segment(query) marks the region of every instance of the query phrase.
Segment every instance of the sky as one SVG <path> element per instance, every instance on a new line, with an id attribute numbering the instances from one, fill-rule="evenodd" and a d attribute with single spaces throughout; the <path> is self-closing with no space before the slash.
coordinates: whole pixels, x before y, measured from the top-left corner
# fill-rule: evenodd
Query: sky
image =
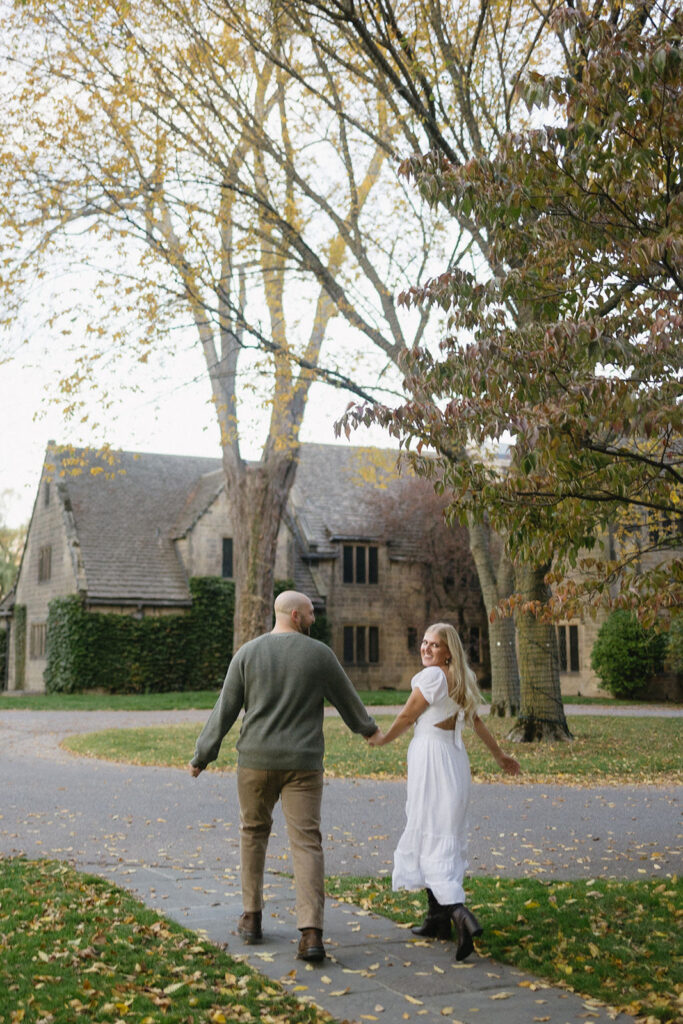
<path id="1" fill-rule="evenodd" d="M 113 372 L 108 391 L 116 400 L 114 408 L 102 415 L 102 407 L 96 395 L 90 403 L 91 419 L 102 419 L 102 427 L 96 431 L 88 424 L 65 420 L 60 409 L 50 402 L 60 372 L 45 348 L 37 345 L 18 348 L 12 360 L 0 362 L 0 404 L 2 427 L 0 434 L 0 522 L 13 528 L 29 521 L 48 441 L 53 440 L 60 444 L 99 445 L 104 441 L 119 449 L 155 453 L 220 457 L 219 434 L 213 407 L 209 401 L 210 391 L 199 350 L 190 346 L 163 366 L 158 364 L 119 366 Z M 314 384 L 303 424 L 302 441 L 347 444 L 334 436 L 334 425 L 351 398 L 349 394 Z M 243 443 L 245 457 L 257 458 L 264 419 L 254 408 Z M 395 443 L 379 428 L 356 432 L 350 443 L 395 447 Z"/>

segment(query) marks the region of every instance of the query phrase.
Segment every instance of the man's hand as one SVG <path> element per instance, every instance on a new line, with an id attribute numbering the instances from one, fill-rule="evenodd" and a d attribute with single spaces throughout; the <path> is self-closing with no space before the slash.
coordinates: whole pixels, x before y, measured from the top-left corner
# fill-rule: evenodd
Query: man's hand
<path id="1" fill-rule="evenodd" d="M 193 766 L 190 762 L 189 767 L 190 774 L 195 778 L 199 776 L 203 769 L 197 766 Z"/>
<path id="2" fill-rule="evenodd" d="M 383 745 L 384 737 L 383 731 L 379 727 L 370 737 L 366 737 L 367 741 L 370 746 L 375 747 Z"/>

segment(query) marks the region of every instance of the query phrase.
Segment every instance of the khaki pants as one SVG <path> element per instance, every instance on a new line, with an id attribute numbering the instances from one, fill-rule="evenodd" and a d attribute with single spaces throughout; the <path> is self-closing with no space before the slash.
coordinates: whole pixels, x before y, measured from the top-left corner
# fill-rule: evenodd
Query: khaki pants
<path id="1" fill-rule="evenodd" d="M 272 824 L 272 810 L 280 797 L 291 847 L 296 893 L 297 928 L 323 928 L 324 892 L 324 866 L 320 826 L 320 817 L 323 783 L 323 771 L 277 770 L 260 770 L 238 767 L 237 778 L 240 814 L 241 866 L 243 908 L 245 912 L 261 911 L 263 906 L 263 882 L 266 850 Z"/>

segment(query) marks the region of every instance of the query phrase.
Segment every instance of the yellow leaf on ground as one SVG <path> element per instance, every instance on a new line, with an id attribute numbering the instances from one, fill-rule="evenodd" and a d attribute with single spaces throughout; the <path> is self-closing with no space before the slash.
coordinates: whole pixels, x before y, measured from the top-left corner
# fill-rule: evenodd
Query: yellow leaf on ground
<path id="1" fill-rule="evenodd" d="M 490 996 L 490 999 L 495 1000 L 501 1000 L 511 998 L 512 993 L 506 992 L 500 992 Z"/>
<path id="2" fill-rule="evenodd" d="M 404 998 L 411 1003 L 417 1005 L 423 1005 L 422 1001 L 411 996 L 406 994 Z"/>
<path id="3" fill-rule="evenodd" d="M 175 992 L 184 987 L 185 983 L 183 982 L 176 982 L 164 988 L 164 994 L 169 995 Z"/>

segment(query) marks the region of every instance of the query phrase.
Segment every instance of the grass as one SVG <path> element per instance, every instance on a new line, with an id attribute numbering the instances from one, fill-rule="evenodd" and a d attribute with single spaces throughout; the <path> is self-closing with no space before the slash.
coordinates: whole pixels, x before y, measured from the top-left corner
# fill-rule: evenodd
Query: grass
<path id="1" fill-rule="evenodd" d="M 132 711 L 204 709 L 212 709 L 219 692 L 217 688 L 209 690 L 145 694 L 105 694 L 87 693 L 65 694 L 61 693 L 43 694 L 27 694 L 17 691 L 0 693 L 0 710 L 19 709 L 24 710 L 81 711 L 101 711 L 118 710 Z M 391 706 L 403 704 L 407 697 L 407 691 L 382 689 L 373 691 L 360 690 L 359 694 L 364 703 L 374 706 Z M 567 696 L 562 699 L 566 705 L 575 704 L 620 707 L 632 707 L 637 702 L 612 699 L 608 697 L 593 697 Z"/>
<path id="2" fill-rule="evenodd" d="M 513 751 L 522 764 L 524 781 L 535 782 L 586 785 L 621 783 L 638 784 L 678 784 L 683 776 L 683 723 L 680 719 L 622 718 L 607 716 L 574 716 L 569 724 L 576 739 L 569 743 L 520 745 L 505 743 L 504 736 L 511 723 L 499 719 L 489 722 L 490 728 L 508 750 Z M 143 765 L 160 765 L 184 768 L 191 757 L 200 727 L 197 723 L 147 728 L 113 729 L 68 737 L 61 745 L 79 755 Z M 405 756 L 409 738 L 407 734 L 388 746 L 374 749 L 348 731 L 341 721 L 333 718 L 325 720 L 326 770 L 330 776 L 345 777 L 403 778 L 405 774 Z M 467 729 L 465 737 L 475 780 L 500 782 L 504 778 L 482 744 Z M 236 764 L 235 742 L 239 731 L 235 728 L 224 741 L 219 759 L 212 769 L 233 770 Z M 379 715 L 379 722 L 385 726 L 393 719 Z"/>
<path id="3" fill-rule="evenodd" d="M 678 960 L 672 939 L 680 930 L 682 885 L 678 879 L 629 882 L 606 880 L 540 882 L 534 879 L 504 879 L 473 877 L 467 879 L 468 903 L 484 927 L 484 934 L 477 942 L 477 950 L 579 993 L 655 1023 L 680 1021 L 676 1004 L 680 994 L 680 946 Z M 422 893 L 392 893 L 388 879 L 344 877 L 328 878 L 328 895 L 359 906 L 401 923 L 419 923 L 427 907 Z"/>
<path id="4" fill-rule="evenodd" d="M 76 1020 L 132 1024 L 185 1024 L 189 1021 L 217 1024 L 230 1022 L 276 1024 L 319 1024 L 332 1018 L 313 1006 L 299 1003 L 275 983 L 228 956 L 223 950 L 146 908 L 127 893 L 93 876 L 81 875 L 60 862 L 1 859 L 0 864 L 0 1023 L 8 1024 L 72 1024 Z"/>

